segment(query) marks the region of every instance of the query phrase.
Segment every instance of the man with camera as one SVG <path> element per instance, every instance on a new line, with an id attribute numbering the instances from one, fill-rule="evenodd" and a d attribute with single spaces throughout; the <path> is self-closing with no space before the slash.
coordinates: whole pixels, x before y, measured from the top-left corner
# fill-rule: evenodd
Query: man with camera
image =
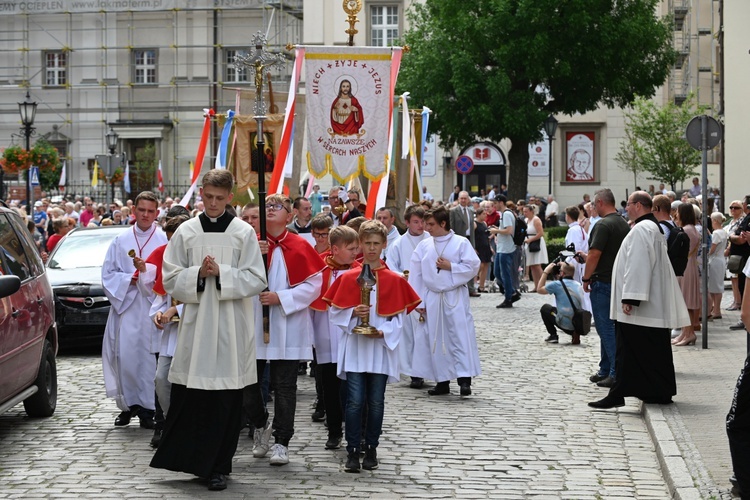
<path id="1" fill-rule="evenodd" d="M 540 310 L 541 316 L 549 335 L 544 341 L 550 343 L 558 343 L 559 339 L 556 328 L 560 328 L 564 332 L 572 336 L 572 345 L 580 344 L 580 332 L 575 332 L 572 321 L 575 309 L 583 309 L 583 289 L 580 283 L 573 279 L 575 271 L 575 266 L 564 261 L 564 252 L 545 268 L 538 285 L 537 292 L 543 295 L 554 295 L 557 307 L 545 303 Z M 547 282 L 547 277 L 551 277 L 555 281 Z M 571 304 L 571 298 L 575 304 Z"/>

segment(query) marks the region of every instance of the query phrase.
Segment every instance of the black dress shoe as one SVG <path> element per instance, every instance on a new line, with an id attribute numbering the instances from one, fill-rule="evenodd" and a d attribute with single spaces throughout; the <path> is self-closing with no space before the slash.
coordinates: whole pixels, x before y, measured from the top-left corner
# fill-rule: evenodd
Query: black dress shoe
<path id="1" fill-rule="evenodd" d="M 588 404 L 589 407 L 600 409 L 608 409 L 625 406 L 624 398 L 611 396 L 608 396 L 598 401 L 590 402 Z"/>
<path id="2" fill-rule="evenodd" d="M 615 383 L 614 379 L 609 376 L 597 382 L 596 383 L 597 386 L 605 388 L 609 388 L 613 387 Z"/>
<path id="3" fill-rule="evenodd" d="M 410 386 L 408 387 L 415 389 L 420 389 L 423 387 L 424 383 L 424 379 L 422 378 L 416 377 L 412 377 L 411 379 Z"/>
<path id="4" fill-rule="evenodd" d="M 126 426 L 130 423 L 132 415 L 132 411 L 122 411 L 116 418 L 114 424 L 116 426 Z"/>
<path id="5" fill-rule="evenodd" d="M 472 394 L 471 387 L 469 384 L 461 384 L 460 387 L 460 395 L 463 396 L 469 396 Z"/>
<path id="6" fill-rule="evenodd" d="M 325 415 L 326 415 L 324 410 L 316 410 L 312 415 L 312 421 L 315 422 L 323 422 L 325 419 Z"/>
<path id="7" fill-rule="evenodd" d="M 495 307 L 497 308 L 511 308 L 513 307 L 512 302 L 506 300 L 500 304 Z"/>
<path id="8" fill-rule="evenodd" d="M 154 429 L 155 427 L 155 423 L 152 416 L 146 415 L 142 416 L 139 416 L 140 427 L 146 429 Z"/>
<path id="9" fill-rule="evenodd" d="M 593 375 L 588 379 L 593 383 L 596 383 L 605 379 L 609 376 L 606 375 L 602 376 L 597 373 Z"/>
<path id="10" fill-rule="evenodd" d="M 227 482 L 225 474 L 216 473 L 212 473 L 209 479 L 208 486 L 208 490 L 214 491 L 218 491 L 223 490 L 227 488 Z"/>
<path id="11" fill-rule="evenodd" d="M 329 436 L 329 437 L 325 445 L 325 449 L 329 450 L 338 449 L 341 447 L 342 441 L 342 436 Z"/>
<path id="12" fill-rule="evenodd" d="M 521 294 L 518 292 L 516 292 L 512 295 L 511 302 L 514 303 L 520 300 L 521 298 Z"/>
<path id="13" fill-rule="evenodd" d="M 427 391 L 429 395 L 433 396 L 440 395 L 445 395 L 450 393 L 450 389 L 449 385 L 443 385 L 438 384 L 434 388 Z"/>
<path id="14" fill-rule="evenodd" d="M 160 429 L 155 429 L 152 437 L 150 442 L 150 446 L 153 448 L 157 448 L 159 447 L 162 436 L 162 430 Z"/>

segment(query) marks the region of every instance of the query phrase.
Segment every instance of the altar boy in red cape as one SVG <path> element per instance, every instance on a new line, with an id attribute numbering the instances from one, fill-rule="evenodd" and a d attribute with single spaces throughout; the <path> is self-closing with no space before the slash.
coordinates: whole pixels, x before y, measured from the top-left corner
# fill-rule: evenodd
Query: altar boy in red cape
<path id="1" fill-rule="evenodd" d="M 389 270 L 381 260 L 380 256 L 387 243 L 387 231 L 384 225 L 378 221 L 365 221 L 359 229 L 360 248 L 363 252 L 363 265 L 369 265 L 376 279 L 376 283 L 370 294 L 370 306 L 362 305 L 360 287 L 357 281 L 360 269 L 351 269 L 333 283 L 323 299 L 331 304 L 329 316 L 331 323 L 338 326 L 343 332 L 338 345 L 338 376 L 347 381 L 347 401 L 345 413 L 345 432 L 348 456 L 345 468 L 346 472 L 360 472 L 359 452 L 362 433 L 362 410 L 367 400 L 367 424 L 364 430 L 365 454 L 361 467 L 367 470 L 372 470 L 378 467 L 376 450 L 382 430 L 384 411 L 385 384 L 399 382 L 399 361 L 397 349 L 401 335 L 402 326 L 407 314 L 413 310 L 421 301 L 416 293 L 402 276 Z M 353 333 L 353 328 L 364 318 L 369 317 L 369 324 L 377 329 L 377 333 L 366 335 Z"/>
<path id="2" fill-rule="evenodd" d="M 318 396 L 319 402 L 323 404 L 327 422 L 328 438 L 325 449 L 340 449 L 343 435 L 342 430 L 343 419 L 340 392 L 341 381 L 338 377 L 338 369 L 337 365 L 339 340 L 342 334 L 341 329 L 329 320 L 329 304 L 323 299 L 330 287 L 350 269 L 362 267 L 356 260 L 359 247 L 359 236 L 354 230 L 346 226 L 337 226 L 329 232 L 330 250 L 321 255 L 327 267 L 323 270 L 323 283 L 320 295 L 311 305 L 312 313 L 314 345 L 317 358 L 317 368 L 316 377 L 320 376 L 322 392 Z"/>
<path id="3" fill-rule="evenodd" d="M 248 388 L 248 399 L 256 403 L 248 405 L 250 423 L 254 428 L 253 457 L 262 458 L 271 450 L 270 465 L 281 466 L 289 462 L 288 445 L 294 433 L 294 420 L 296 408 L 297 374 L 299 362 L 312 360 L 312 324 L 309 306 L 319 295 L 323 280 L 322 272 L 326 265 L 310 243 L 300 236 L 289 232 L 286 226 L 291 222 L 292 212 L 291 200 L 286 196 L 274 194 L 266 198 L 266 214 L 267 230 L 266 241 L 261 241 L 261 252 L 268 252 L 268 291 L 262 292 L 254 304 L 256 316 L 256 341 L 258 377 L 260 382 L 267 360 L 270 360 L 270 382 L 274 390 L 274 415 L 272 429 L 268 425 L 268 418 L 258 382 Z M 269 305 L 269 323 L 270 343 L 264 343 L 262 332 L 262 305 Z M 273 446 L 269 445 L 271 431 L 275 439 Z"/>

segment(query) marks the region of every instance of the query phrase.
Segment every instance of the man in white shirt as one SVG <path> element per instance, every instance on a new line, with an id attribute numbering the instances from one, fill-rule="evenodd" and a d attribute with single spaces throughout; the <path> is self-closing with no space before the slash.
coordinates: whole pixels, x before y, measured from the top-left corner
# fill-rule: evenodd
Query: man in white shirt
<path id="1" fill-rule="evenodd" d="M 434 199 L 432 195 L 427 191 L 427 187 L 425 186 L 423 186 L 422 191 L 422 200 L 430 201 L 430 202 L 434 201 Z"/>
<path id="2" fill-rule="evenodd" d="M 559 208 L 558 203 L 554 199 L 553 195 L 549 195 L 547 201 L 547 205 L 545 213 L 545 218 L 547 222 L 547 227 L 554 227 L 559 225 L 559 222 L 557 216 Z"/>

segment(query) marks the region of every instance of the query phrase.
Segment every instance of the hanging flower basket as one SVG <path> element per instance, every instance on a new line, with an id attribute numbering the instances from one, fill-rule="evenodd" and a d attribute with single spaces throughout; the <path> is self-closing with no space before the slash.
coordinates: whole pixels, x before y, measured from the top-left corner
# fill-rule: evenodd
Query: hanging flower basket
<path id="1" fill-rule="evenodd" d="M 40 139 L 31 150 L 27 151 L 18 145 L 14 145 L 7 148 L 2 152 L 2 158 L 0 158 L 0 165 L 7 174 L 17 174 L 27 169 L 31 166 L 37 166 L 43 170 L 53 170 L 57 168 L 60 162 L 58 151 L 48 142 L 44 139 Z"/>
<path id="2" fill-rule="evenodd" d="M 110 183 L 113 184 L 124 181 L 124 173 L 122 169 L 122 168 L 117 167 L 114 171 L 112 177 L 110 179 Z"/>

